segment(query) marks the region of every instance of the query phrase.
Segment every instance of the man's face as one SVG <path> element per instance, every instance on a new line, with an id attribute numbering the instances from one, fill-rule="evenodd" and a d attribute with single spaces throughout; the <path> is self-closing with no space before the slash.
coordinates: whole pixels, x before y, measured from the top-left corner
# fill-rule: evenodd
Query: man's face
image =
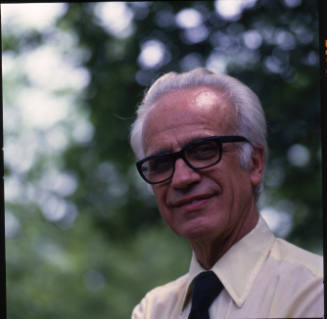
<path id="1" fill-rule="evenodd" d="M 251 158 L 249 170 L 240 167 L 240 153 L 236 143 L 225 143 L 223 147 L 223 153 L 221 161 L 212 167 L 196 171 L 187 166 L 183 159 L 178 159 L 175 164 L 175 171 L 171 180 L 160 184 L 153 185 L 153 189 L 161 215 L 165 221 L 175 233 L 192 241 L 203 240 L 219 240 L 235 236 L 250 223 L 256 222 L 257 214 L 255 200 L 252 188 L 260 183 L 262 177 L 263 161 L 263 155 Z M 153 155 L 162 152 L 174 152 L 178 151 L 189 142 L 204 137 L 224 135 L 235 135 L 235 110 L 225 99 L 220 92 L 206 87 L 196 87 L 187 89 L 171 91 L 158 99 L 155 108 L 149 113 L 144 125 L 143 137 L 145 156 Z"/>

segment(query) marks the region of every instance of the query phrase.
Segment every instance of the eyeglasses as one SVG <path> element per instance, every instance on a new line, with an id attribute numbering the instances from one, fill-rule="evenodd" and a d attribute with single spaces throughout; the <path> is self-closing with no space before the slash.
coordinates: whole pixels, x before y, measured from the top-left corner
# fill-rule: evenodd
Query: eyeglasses
<path id="1" fill-rule="evenodd" d="M 167 181 L 172 178 L 175 170 L 175 163 L 177 159 L 182 158 L 189 167 L 195 170 L 204 169 L 215 165 L 222 159 L 222 143 L 243 142 L 250 143 L 249 140 L 241 136 L 213 136 L 211 137 L 203 138 L 192 141 L 183 147 L 180 151 L 172 153 L 166 152 L 147 157 L 135 163 L 140 174 L 145 181 L 150 184 L 158 184 Z"/>

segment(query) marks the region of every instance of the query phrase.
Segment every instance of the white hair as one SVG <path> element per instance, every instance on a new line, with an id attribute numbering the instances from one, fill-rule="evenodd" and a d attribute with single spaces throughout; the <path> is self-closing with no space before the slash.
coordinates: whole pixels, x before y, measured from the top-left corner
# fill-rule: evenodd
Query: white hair
<path id="1" fill-rule="evenodd" d="M 152 109 L 159 98 L 170 91 L 201 86 L 211 87 L 221 92 L 235 109 L 236 113 L 236 124 L 237 128 L 235 134 L 246 137 L 254 147 L 260 145 L 264 147 L 264 156 L 266 160 L 268 153 L 266 138 L 266 122 L 264 112 L 257 96 L 251 89 L 236 79 L 230 76 L 222 74 L 216 74 L 204 68 L 197 68 L 191 71 L 179 74 L 174 72 L 170 72 L 162 76 L 154 82 L 145 95 L 143 100 L 139 106 L 137 112 L 137 117 L 131 128 L 131 133 L 130 140 L 132 148 L 138 159 L 144 158 L 143 140 L 142 135 L 144 122 L 148 114 Z M 242 143 L 240 160 L 242 167 L 246 168 L 253 151 L 253 147 L 247 143 Z M 262 182 L 254 191 L 257 198 L 262 190 Z"/>

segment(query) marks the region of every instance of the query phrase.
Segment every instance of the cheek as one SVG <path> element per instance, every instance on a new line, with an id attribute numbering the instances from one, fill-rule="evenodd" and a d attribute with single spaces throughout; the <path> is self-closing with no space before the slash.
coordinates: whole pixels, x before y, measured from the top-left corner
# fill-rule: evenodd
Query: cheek
<path id="1" fill-rule="evenodd" d="M 230 189 L 232 200 L 231 198 L 231 202 L 233 209 L 231 210 L 236 211 L 235 214 L 237 214 L 242 211 L 243 211 L 244 206 L 248 206 L 248 202 L 252 197 L 253 192 L 250 178 L 249 174 L 240 172 L 242 173 L 233 176 L 233 180 L 231 182 Z"/>
<path id="2" fill-rule="evenodd" d="M 166 190 L 158 185 L 157 186 L 153 186 L 153 190 L 154 194 L 159 210 L 162 215 L 166 212 L 168 208 L 166 202 Z"/>
<path id="3" fill-rule="evenodd" d="M 252 190 L 249 173 L 242 168 L 236 164 L 230 167 L 222 167 L 219 174 L 215 174 L 214 182 L 219 186 L 222 192 L 223 197 L 225 201 L 225 204 L 230 205 L 234 205 L 241 198 L 247 194 Z"/>

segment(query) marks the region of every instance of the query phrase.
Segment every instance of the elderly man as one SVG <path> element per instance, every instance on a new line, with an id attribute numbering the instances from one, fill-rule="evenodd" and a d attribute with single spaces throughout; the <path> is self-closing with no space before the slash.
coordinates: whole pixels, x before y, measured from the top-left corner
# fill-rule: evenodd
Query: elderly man
<path id="1" fill-rule="evenodd" d="M 147 318 L 159 319 L 188 318 L 192 319 L 219 318 L 268 318 L 323 317 L 323 270 L 322 257 L 315 255 L 274 236 L 258 213 L 257 200 L 260 193 L 267 154 L 265 117 L 258 98 L 249 88 L 234 78 L 224 75 L 217 75 L 203 68 L 182 74 L 168 73 L 157 80 L 148 91 L 137 112 L 137 118 L 132 127 L 131 144 L 138 158 L 137 167 L 142 177 L 152 187 L 162 218 L 175 233 L 187 239 L 193 250 L 193 255 L 188 273 L 174 281 L 151 290 L 135 308 L 132 315 L 132 319 Z"/>

